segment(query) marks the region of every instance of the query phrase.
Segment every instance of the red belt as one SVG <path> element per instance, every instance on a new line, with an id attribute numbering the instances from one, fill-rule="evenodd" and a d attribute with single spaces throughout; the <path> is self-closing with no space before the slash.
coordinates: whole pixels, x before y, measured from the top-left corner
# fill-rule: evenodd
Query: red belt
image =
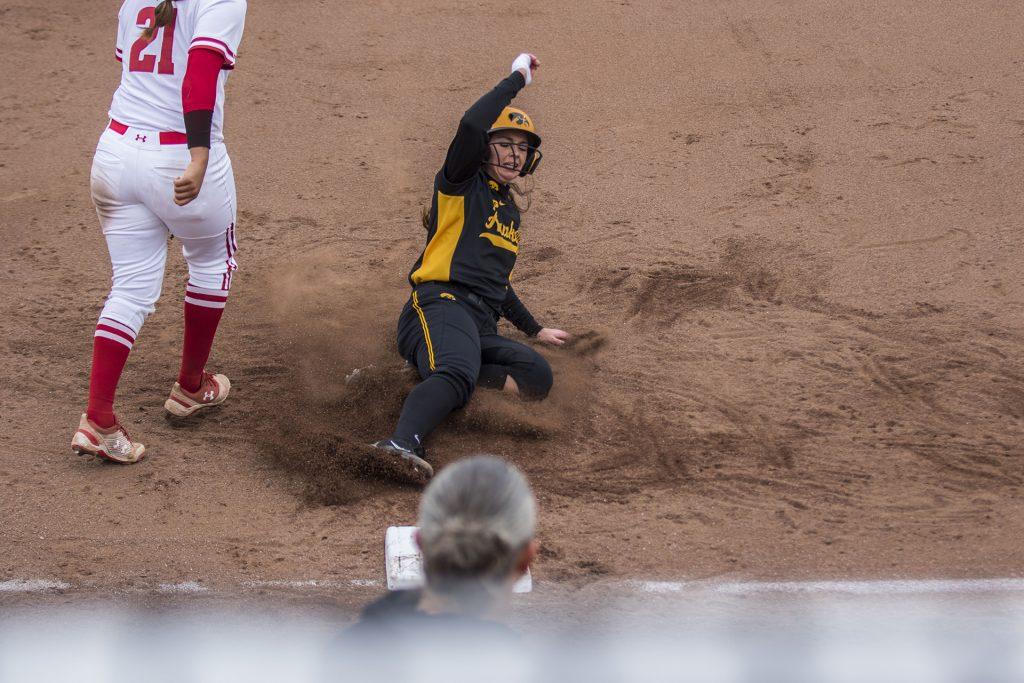
<path id="1" fill-rule="evenodd" d="M 185 133 L 175 132 L 159 132 L 159 143 L 162 145 L 170 145 L 187 144 L 187 137 Z M 115 120 L 111 119 L 109 128 L 118 134 L 123 135 L 129 130 L 130 127 Z M 138 136 L 136 138 L 143 137 L 142 141 L 144 142 L 144 136 Z"/>

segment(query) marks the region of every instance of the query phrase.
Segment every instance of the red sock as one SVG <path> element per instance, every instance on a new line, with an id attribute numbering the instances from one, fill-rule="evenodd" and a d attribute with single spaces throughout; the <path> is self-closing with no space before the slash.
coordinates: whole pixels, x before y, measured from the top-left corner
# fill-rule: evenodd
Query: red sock
<path id="1" fill-rule="evenodd" d="M 104 429 L 114 426 L 117 422 L 113 409 L 117 385 L 135 339 L 135 333 L 127 326 L 108 318 L 100 318 L 94 336 L 94 346 L 89 388 L 88 419 Z"/>
<path id="2" fill-rule="evenodd" d="M 196 287 L 190 283 L 186 287 L 184 310 L 184 337 L 181 367 L 178 382 L 183 389 L 190 392 L 198 391 L 220 319 L 227 301 L 228 291 Z"/>

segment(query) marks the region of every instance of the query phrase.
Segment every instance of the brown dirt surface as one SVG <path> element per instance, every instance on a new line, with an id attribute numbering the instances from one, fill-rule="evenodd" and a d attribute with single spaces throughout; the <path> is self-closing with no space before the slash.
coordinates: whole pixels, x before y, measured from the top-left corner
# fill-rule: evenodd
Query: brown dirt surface
<path id="1" fill-rule="evenodd" d="M 527 3 L 468 2 L 336 3 L 317 0 L 251 4 L 239 65 L 228 86 L 227 136 L 239 190 L 240 269 L 210 366 L 231 376 L 233 397 L 221 410 L 182 426 L 165 421 L 162 406 L 179 364 L 183 262 L 174 242 L 163 300 L 142 331 L 120 387 L 118 414 L 150 451 L 144 463 L 121 468 L 72 456 L 68 443 L 85 403 L 93 328 L 111 273 L 88 190 L 89 163 L 120 71 L 111 54 L 118 3 L 8 1 L 0 9 L 4 77 L 0 85 L 0 191 L 2 371 L 0 455 L 0 579 L 47 578 L 105 592 L 185 581 L 232 587 L 249 581 L 381 579 L 384 528 L 414 521 L 418 492 L 358 474 L 357 444 L 387 434 L 412 381 L 394 351 L 393 330 L 407 289 L 403 278 L 425 240 L 418 216 L 461 111 L 502 76 L 519 50 L 535 51 L 543 62 L 536 82 L 518 100 L 541 124 L 545 154 L 526 222 L 516 288 L 541 321 L 580 335 L 568 349 L 543 349 L 557 373 L 549 401 L 526 405 L 483 391 L 432 440 L 437 465 L 483 450 L 505 456 L 526 470 L 540 498 L 542 551 L 535 578 L 568 586 L 620 578 L 783 578 L 978 577 L 1019 575 L 1024 565 L 1024 253 L 1020 248 L 1024 126 L 1020 3 L 994 1 L 843 3 L 805 0 Z"/>

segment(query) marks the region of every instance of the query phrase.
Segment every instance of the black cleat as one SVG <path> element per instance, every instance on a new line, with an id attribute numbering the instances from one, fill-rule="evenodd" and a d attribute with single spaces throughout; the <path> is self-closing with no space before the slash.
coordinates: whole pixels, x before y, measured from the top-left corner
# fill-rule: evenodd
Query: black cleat
<path id="1" fill-rule="evenodd" d="M 433 477 L 433 468 L 425 459 L 425 450 L 421 447 L 409 447 L 404 444 L 393 439 L 383 439 L 370 444 L 378 456 L 372 465 L 384 474 L 417 484 L 424 484 Z"/>

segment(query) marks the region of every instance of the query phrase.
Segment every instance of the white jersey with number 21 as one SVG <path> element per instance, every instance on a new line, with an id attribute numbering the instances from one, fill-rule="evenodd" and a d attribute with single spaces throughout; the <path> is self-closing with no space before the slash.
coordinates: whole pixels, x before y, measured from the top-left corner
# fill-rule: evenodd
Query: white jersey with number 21
<path id="1" fill-rule="evenodd" d="M 175 9 L 174 18 L 168 26 L 157 29 L 150 41 L 141 36 L 144 29 L 155 21 L 155 0 L 126 0 L 120 8 L 115 56 L 123 64 L 121 83 L 114 95 L 109 114 L 111 118 L 130 127 L 158 131 L 185 132 L 181 92 L 189 51 L 198 47 L 213 50 L 223 55 L 224 65 L 218 78 L 216 106 L 212 120 L 211 142 L 223 142 L 224 89 L 228 74 L 234 66 L 239 44 L 243 35 L 246 0 L 178 0 L 173 3 Z"/>

